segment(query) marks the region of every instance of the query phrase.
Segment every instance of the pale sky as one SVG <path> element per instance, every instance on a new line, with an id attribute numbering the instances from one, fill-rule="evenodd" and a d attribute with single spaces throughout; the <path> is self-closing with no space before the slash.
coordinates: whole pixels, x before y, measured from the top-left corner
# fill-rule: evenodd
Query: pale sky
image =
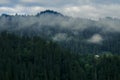
<path id="1" fill-rule="evenodd" d="M 11 14 L 19 13 L 20 14 L 35 14 L 41 11 L 48 9 L 57 11 L 62 13 L 62 14 L 74 17 L 78 17 L 93 18 L 108 17 L 106 16 L 115 17 L 119 17 L 120 19 L 120 0 L 0 0 L 0 14 L 4 13 Z"/>

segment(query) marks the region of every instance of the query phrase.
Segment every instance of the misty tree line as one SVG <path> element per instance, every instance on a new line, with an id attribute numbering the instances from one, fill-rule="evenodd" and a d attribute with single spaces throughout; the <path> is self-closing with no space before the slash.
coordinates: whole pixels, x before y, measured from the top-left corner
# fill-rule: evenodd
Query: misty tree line
<path id="1" fill-rule="evenodd" d="M 120 27 L 119 29 L 120 23 L 120 19 L 112 18 L 108 17 L 103 19 L 98 19 L 100 20 L 96 21 L 89 19 L 74 18 L 68 17 L 56 12 L 48 10 L 33 16 L 21 15 L 17 15 L 13 16 L 4 14 L 0 16 L 0 32 L 5 31 L 9 31 L 9 32 L 17 34 L 21 36 L 25 35 L 34 36 L 39 36 L 46 39 L 56 40 L 57 43 L 60 43 L 60 47 L 61 46 L 67 49 L 71 50 L 71 52 L 76 53 L 80 53 L 85 54 L 89 53 L 94 54 L 99 54 L 108 52 L 111 53 L 116 54 L 120 54 L 120 49 L 119 51 L 120 43 Z M 93 36 L 93 35 L 97 34 L 101 36 L 103 40 L 103 41 L 97 44 L 88 43 L 87 40 Z"/>
<path id="2" fill-rule="evenodd" d="M 99 55 L 87 54 L 75 54 L 63 49 L 55 43 L 52 42 L 52 41 L 41 39 L 40 37 L 36 37 L 18 36 L 5 32 L 1 32 L 3 33 L 0 33 L 0 80 L 120 80 L 120 56 L 116 54 L 116 55 L 109 53 Z"/>
<path id="3" fill-rule="evenodd" d="M 96 28 L 92 28 L 92 30 L 90 29 L 86 31 L 80 32 L 79 31 L 79 35 L 76 36 L 78 37 L 74 37 L 75 36 L 77 35 L 74 35 L 73 34 L 73 39 L 68 41 L 57 41 L 58 44 L 63 47 L 71 51 L 71 52 L 79 54 L 79 53 L 82 54 L 89 54 L 87 53 L 94 54 L 100 54 L 109 53 L 116 54 L 120 54 L 120 49 L 119 51 L 120 45 L 120 32 L 114 32 L 110 33 L 108 32 L 102 33 L 97 31 L 99 30 L 93 30 Z M 86 41 L 90 38 L 92 38 L 90 37 L 95 35 L 93 34 L 100 34 L 102 37 L 103 39 L 104 40 L 98 43 L 91 43 Z"/>

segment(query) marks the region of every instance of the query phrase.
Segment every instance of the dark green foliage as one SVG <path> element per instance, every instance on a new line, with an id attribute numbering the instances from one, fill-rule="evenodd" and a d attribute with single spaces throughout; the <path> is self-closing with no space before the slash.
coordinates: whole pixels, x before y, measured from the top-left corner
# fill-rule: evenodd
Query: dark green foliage
<path id="1" fill-rule="evenodd" d="M 38 37 L 33 37 L 31 38 L 23 36 L 24 37 L 18 37 L 14 35 L 8 34 L 5 32 L 4 32 L 0 34 L 0 80 L 120 80 L 120 56 L 116 55 L 108 54 L 103 54 L 99 57 L 92 55 L 78 55 L 69 53 L 69 52 L 62 49 L 54 43 L 50 41 L 46 41 Z"/>
<path id="2" fill-rule="evenodd" d="M 11 33 L 15 33 L 16 35 L 25 36 L 25 35 L 33 37 L 34 36 L 38 36 L 42 38 L 52 40 L 58 43 L 58 45 L 59 45 L 69 50 L 74 53 L 87 54 L 101 54 L 105 52 L 110 52 L 113 54 L 120 54 L 120 49 L 119 51 L 120 45 L 120 27 L 119 29 L 120 23 L 120 19 L 110 17 L 102 18 L 96 21 L 96 20 L 87 19 L 79 18 L 74 18 L 62 15 L 61 13 L 51 10 L 46 10 L 34 15 L 17 15 L 19 14 L 14 15 L 2 14 L 0 17 L 0 34 L 2 31 L 6 31 Z M 93 40 L 98 39 L 94 37 L 96 36 L 95 35 L 99 35 L 96 37 L 100 38 L 97 42 Z"/>
<path id="3" fill-rule="evenodd" d="M 36 15 L 37 17 L 42 15 L 49 14 L 53 14 L 57 16 L 63 16 L 63 17 L 65 16 L 60 13 L 52 10 L 46 10 L 44 11 L 43 11 L 39 13 Z"/>

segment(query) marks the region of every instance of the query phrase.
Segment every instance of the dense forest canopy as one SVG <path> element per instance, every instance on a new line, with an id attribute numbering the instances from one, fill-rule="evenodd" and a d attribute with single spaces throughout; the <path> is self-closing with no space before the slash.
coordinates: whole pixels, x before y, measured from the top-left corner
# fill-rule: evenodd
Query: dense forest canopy
<path id="1" fill-rule="evenodd" d="M 97 20 L 86 19 L 80 18 L 74 18 L 66 16 L 58 12 L 49 10 L 48 10 L 41 12 L 36 15 L 10 15 L 4 14 L 0 16 L 0 80 L 120 80 L 120 26 L 120 19 L 108 17 Z"/>
<path id="2" fill-rule="evenodd" d="M 76 54 L 71 53 L 66 50 L 65 50 L 60 47 L 55 43 L 54 42 L 42 39 L 39 37 L 35 37 L 17 36 L 6 32 L 2 32 L 0 35 L 0 80 L 119 80 L 120 78 L 120 55 L 114 55 L 110 53 L 106 53 L 98 55 L 88 54 L 84 55 Z"/>

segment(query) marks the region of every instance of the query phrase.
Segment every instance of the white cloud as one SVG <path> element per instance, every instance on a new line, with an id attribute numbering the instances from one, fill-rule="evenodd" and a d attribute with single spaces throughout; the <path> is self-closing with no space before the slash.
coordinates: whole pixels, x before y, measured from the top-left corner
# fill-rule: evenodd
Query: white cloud
<path id="1" fill-rule="evenodd" d="M 50 9 L 56 10 L 60 12 L 65 14 L 66 15 L 75 17 L 92 18 L 96 18 L 109 16 L 114 17 L 119 17 L 120 19 L 120 7 L 119 3 L 117 4 L 112 4 L 114 3 L 108 4 L 102 4 L 96 3 L 100 1 L 96 0 L 98 1 L 92 0 L 93 1 L 89 0 L 76 0 L 78 1 L 70 0 L 57 0 L 53 1 L 47 0 L 19 0 L 19 3 L 14 4 L 16 3 L 13 2 L 12 4 L 12 1 L 8 0 L 1 0 L 0 3 L 0 4 L 5 3 L 9 3 L 10 1 L 10 4 L 14 6 L 10 7 L 7 7 L 7 5 L 1 6 L 0 9 L 0 14 L 3 13 L 22 13 L 31 14 L 35 13 L 34 14 L 41 11 L 41 10 Z M 113 0 L 109 0 L 112 2 L 113 2 Z M 104 2 L 106 1 L 101 1 Z M 22 4 L 23 3 L 25 4 Z"/>
<path id="2" fill-rule="evenodd" d="M 73 39 L 70 37 L 65 33 L 59 33 L 57 34 L 53 37 L 54 42 L 55 41 L 67 41 Z"/>
<path id="3" fill-rule="evenodd" d="M 20 14 L 35 14 L 41 11 L 45 10 L 45 8 L 37 6 L 31 7 L 33 6 L 29 7 L 21 6 L 18 5 L 14 7 L 0 7 L 0 14 L 5 13 L 11 14 L 12 15 L 17 13 Z"/>
<path id="4" fill-rule="evenodd" d="M 83 17 L 88 18 L 97 18 L 109 16 L 112 17 L 119 17 L 120 19 L 120 10 L 119 12 L 120 8 L 120 5 L 110 4 L 112 5 L 84 5 L 76 6 L 78 5 L 74 6 L 67 6 L 63 7 L 62 11 L 64 12 L 62 13 L 66 13 L 64 14 L 69 15 L 75 17 L 81 17 L 85 18 Z M 115 13 L 116 12 L 118 13 Z"/>
<path id="5" fill-rule="evenodd" d="M 67 15 L 68 13 L 70 16 L 77 17 L 94 17 L 92 18 L 97 17 L 98 17 L 98 14 L 96 14 L 97 10 L 96 7 L 89 5 L 82 5 L 80 6 L 68 6 L 63 9 L 65 14 Z"/>
<path id="6" fill-rule="evenodd" d="M 94 34 L 91 38 L 87 40 L 87 42 L 92 43 L 98 44 L 102 42 L 103 40 L 102 36 L 99 34 Z"/>
<path id="7" fill-rule="evenodd" d="M 40 0 L 22 0 L 19 2 L 31 3 L 37 3 L 42 1 Z"/>
<path id="8" fill-rule="evenodd" d="M 6 4 L 10 3 L 10 0 L 0 0 L 0 4 Z"/>
<path id="9" fill-rule="evenodd" d="M 72 4 L 79 3 L 80 4 L 89 3 L 95 0 L 76 0 L 78 1 L 70 0 L 53 0 L 55 1 L 49 0 L 20 0 L 20 2 L 30 3 L 48 3 L 49 5 L 49 3 L 53 4 L 57 4 L 56 3 L 64 5 L 65 4 L 69 4 L 67 5 Z M 46 5 L 47 5 L 48 4 L 46 4 Z"/>

